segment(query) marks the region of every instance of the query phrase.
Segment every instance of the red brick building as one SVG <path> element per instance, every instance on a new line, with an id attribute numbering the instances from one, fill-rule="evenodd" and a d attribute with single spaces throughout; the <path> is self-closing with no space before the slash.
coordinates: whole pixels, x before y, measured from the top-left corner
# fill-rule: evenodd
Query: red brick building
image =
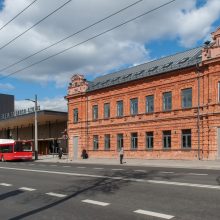
<path id="1" fill-rule="evenodd" d="M 205 43 L 204 47 L 200 47 L 127 69 L 114 73 L 99 77 L 90 83 L 81 75 L 74 75 L 69 86 L 67 98 L 68 102 L 68 119 L 69 153 L 72 158 L 80 158 L 83 149 L 87 150 L 89 157 L 102 158 L 114 158 L 118 157 L 118 149 L 124 145 L 125 158 L 180 159 L 208 159 L 212 160 L 220 158 L 220 28 L 212 34 L 213 41 Z"/>

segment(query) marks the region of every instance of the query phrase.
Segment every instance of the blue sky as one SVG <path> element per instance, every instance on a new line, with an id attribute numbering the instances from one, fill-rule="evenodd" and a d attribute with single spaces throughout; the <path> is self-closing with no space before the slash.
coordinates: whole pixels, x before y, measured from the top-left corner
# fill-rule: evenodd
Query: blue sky
<path id="1" fill-rule="evenodd" d="M 36 93 L 41 105 L 45 108 L 57 110 L 65 110 L 66 106 L 65 101 L 62 101 L 67 92 L 67 87 L 71 76 L 76 73 L 83 73 L 89 81 L 100 75 L 158 58 L 179 52 L 202 45 L 205 40 L 209 39 L 210 33 L 220 26 L 220 9 L 218 0 L 207 1 L 205 0 L 186 0 L 184 1 L 178 0 L 157 12 L 150 14 L 123 27 L 54 58 L 0 81 L 0 93 L 3 93 L 15 95 L 17 108 L 25 107 L 29 104 L 23 101 L 25 98 L 33 98 Z M 78 30 L 112 13 L 134 2 L 130 0 L 119 1 L 115 0 L 111 1 L 104 1 L 100 5 L 100 1 L 94 0 L 92 5 L 90 0 L 85 0 L 78 3 L 71 3 L 20 38 L 2 50 L 0 50 L 0 69 L 25 57 L 55 42 L 72 33 L 71 29 Z M 146 0 L 106 22 L 102 25 L 98 25 L 91 30 L 85 32 L 61 45 L 35 57 L 10 69 L 0 73 L 0 78 L 41 59 L 86 39 L 94 34 L 118 24 L 123 21 L 157 6 L 166 2 L 165 0 L 151 1 Z M 0 32 L 1 38 L 0 43 L 0 47 L 58 7 L 66 1 L 62 0 L 47 0 L 49 1 L 38 0 L 37 2 Z M 0 0 L 0 28 L 9 20 L 29 4 L 33 1 L 31 0 L 8 0 L 3 9 L 3 0 Z M 82 7 L 84 11 L 78 12 Z"/>

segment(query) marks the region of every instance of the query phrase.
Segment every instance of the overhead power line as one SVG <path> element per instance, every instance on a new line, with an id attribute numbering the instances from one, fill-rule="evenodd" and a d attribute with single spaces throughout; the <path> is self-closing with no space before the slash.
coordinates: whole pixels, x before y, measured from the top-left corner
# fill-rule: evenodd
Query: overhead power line
<path id="1" fill-rule="evenodd" d="M 29 28 L 25 30 L 25 31 L 18 35 L 14 38 L 2 46 L 1 45 L 0 50 L 4 48 L 10 44 L 23 35 L 36 26 L 49 17 L 53 14 L 60 10 L 62 8 L 66 5 L 72 1 L 73 0 L 69 0 L 63 4 L 59 7 L 43 18 Z"/>
<path id="2" fill-rule="evenodd" d="M 18 70 L 14 72 L 0 78 L 0 80 L 2 80 L 11 76 L 24 70 L 29 69 L 29 68 L 41 63 L 45 61 L 61 54 L 67 51 L 85 43 L 103 35 L 124 25 L 138 19 L 138 18 L 142 17 L 159 9 L 176 1 L 177 0 L 172 0 L 148 11 L 137 16 L 124 22 L 109 29 L 91 37 L 86 40 L 83 41 L 65 49 L 60 51 L 60 52 L 54 54 L 32 64 L 28 66 Z"/>
<path id="3" fill-rule="evenodd" d="M 15 16 L 1 27 L 0 30 L 0 31 L 4 28 L 10 23 L 14 20 L 25 11 L 38 0 L 35 0 L 31 3 L 21 11 Z"/>
<path id="4" fill-rule="evenodd" d="M 68 39 L 96 25 L 116 15 L 129 8 L 134 6 L 139 3 L 143 1 L 144 0 L 140 0 L 135 2 L 134 3 L 127 6 L 121 9 L 120 10 L 113 13 L 100 20 L 96 21 L 96 22 L 85 27 L 64 38 L 42 49 L 24 58 L 1 69 L 0 68 L 0 72 L 4 71 L 26 60 L 48 49 L 55 46 Z"/>

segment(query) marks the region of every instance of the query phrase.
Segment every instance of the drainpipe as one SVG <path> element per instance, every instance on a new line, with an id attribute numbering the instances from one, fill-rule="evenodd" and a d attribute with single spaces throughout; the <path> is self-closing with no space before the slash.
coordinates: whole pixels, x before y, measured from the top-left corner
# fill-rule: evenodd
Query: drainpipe
<path id="1" fill-rule="evenodd" d="M 86 95 L 86 144 L 87 154 L 88 152 L 88 138 L 89 128 L 87 127 L 89 126 L 88 122 L 89 124 L 88 119 L 88 95 Z"/>
<path id="2" fill-rule="evenodd" d="M 201 160 L 201 156 L 200 152 L 201 148 L 200 143 L 200 70 L 198 62 L 197 61 L 196 66 L 198 78 L 198 98 L 197 113 L 197 122 L 198 138 L 198 160 Z"/>

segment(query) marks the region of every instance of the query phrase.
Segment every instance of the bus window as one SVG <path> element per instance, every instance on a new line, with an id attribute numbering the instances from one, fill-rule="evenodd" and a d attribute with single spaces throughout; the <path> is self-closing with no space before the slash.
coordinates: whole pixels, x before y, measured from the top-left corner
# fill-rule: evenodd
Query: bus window
<path id="1" fill-rule="evenodd" d="M 6 146 L 1 146 L 1 153 L 12 153 L 13 151 L 13 146 L 11 145 L 4 145 Z"/>
<path id="2" fill-rule="evenodd" d="M 14 151 L 17 152 L 25 152 L 32 151 L 32 147 L 30 142 L 16 142 L 15 146 L 14 147 Z"/>

